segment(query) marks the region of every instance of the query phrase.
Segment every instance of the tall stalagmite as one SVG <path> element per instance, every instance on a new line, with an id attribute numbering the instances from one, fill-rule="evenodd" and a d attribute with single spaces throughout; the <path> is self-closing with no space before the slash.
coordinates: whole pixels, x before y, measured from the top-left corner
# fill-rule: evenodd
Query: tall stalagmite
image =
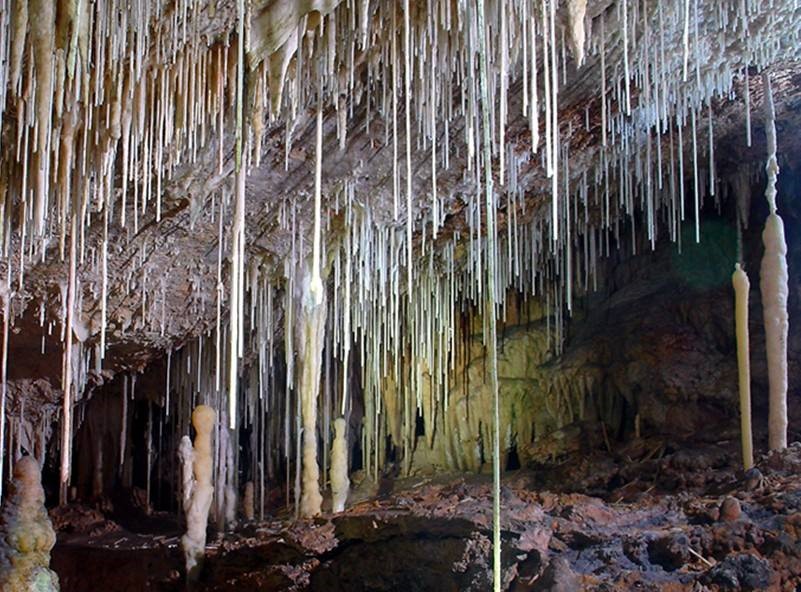
<path id="1" fill-rule="evenodd" d="M 346 432 L 347 426 L 344 418 L 340 417 L 335 420 L 334 425 L 335 434 L 331 450 L 331 457 L 330 480 L 332 492 L 332 512 L 337 513 L 343 511 L 348 497 L 350 483 L 348 475 L 348 462 Z"/>
<path id="2" fill-rule="evenodd" d="M 194 453 L 191 440 L 188 435 L 184 435 L 180 442 L 178 450 L 178 456 L 181 467 L 181 502 L 184 513 L 188 514 L 191 505 L 193 484 L 194 478 L 193 473 Z"/>
<path id="3" fill-rule="evenodd" d="M 772 451 L 787 447 L 787 340 L 789 327 L 787 307 L 788 289 L 788 275 L 786 257 L 787 250 L 783 221 L 777 212 L 776 199 L 776 183 L 779 170 L 776 153 L 776 133 L 774 109 L 769 77 L 766 72 L 763 76 L 765 92 L 765 114 L 768 157 L 766 166 L 767 178 L 766 197 L 770 210 L 762 235 L 764 250 L 760 273 L 760 288 L 762 296 L 766 340 L 769 386 L 769 446 Z"/>
<path id="4" fill-rule="evenodd" d="M 201 564 L 205 550 L 208 515 L 213 495 L 212 477 L 213 461 L 212 436 L 216 421 L 216 411 L 209 406 L 199 405 L 192 414 L 192 422 L 197 434 L 194 441 L 193 460 L 194 482 L 192 482 L 189 506 L 186 515 L 187 531 L 181 540 L 186 562 L 187 578 L 195 581 L 199 576 Z"/>
<path id="5" fill-rule="evenodd" d="M 741 421 L 741 446 L 744 469 L 749 469 L 754 465 L 753 456 L 751 413 L 749 341 L 748 320 L 748 306 L 750 283 L 747 275 L 738 262 L 732 277 L 735 294 L 735 311 L 737 351 L 740 413 Z"/>
<path id="6" fill-rule="evenodd" d="M 300 502 L 300 514 L 305 517 L 310 517 L 320 514 L 322 501 L 319 483 L 320 472 L 317 457 L 317 405 L 320 383 L 326 319 L 326 294 L 324 290 L 316 295 L 312 293 L 312 275 L 306 272 L 302 281 L 302 293 L 300 305 L 300 337 L 297 342 L 297 347 L 301 365 L 300 386 L 302 425 L 302 494 Z"/>
<path id="7" fill-rule="evenodd" d="M 56 536 L 44 505 L 45 497 L 40 478 L 40 467 L 33 457 L 24 457 L 17 462 L 14 468 L 10 493 L 5 501 L 0 519 L 0 589 L 4 592 L 59 592 L 58 576 L 49 568 L 50 552 L 56 541 Z"/>

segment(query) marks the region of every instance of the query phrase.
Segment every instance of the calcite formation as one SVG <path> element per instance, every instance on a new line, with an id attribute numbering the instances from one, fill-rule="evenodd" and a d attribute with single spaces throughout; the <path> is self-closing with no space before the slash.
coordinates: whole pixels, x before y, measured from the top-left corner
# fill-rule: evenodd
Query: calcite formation
<path id="1" fill-rule="evenodd" d="M 59 592 L 58 576 L 49 568 L 50 552 L 56 542 L 56 535 L 44 505 L 45 497 L 40 478 L 40 467 L 32 457 L 23 457 L 14 466 L 13 479 L 8 497 L 4 501 L 0 523 L 0 589 L 4 592 Z"/>
<path id="2" fill-rule="evenodd" d="M 194 478 L 192 484 L 188 507 L 186 511 L 187 531 L 181 540 L 186 559 L 187 578 L 194 581 L 199 575 L 199 568 L 205 552 L 206 534 L 208 515 L 213 496 L 212 475 L 213 461 L 211 439 L 216 420 L 216 412 L 210 406 L 200 405 L 192 413 L 192 422 L 196 432 L 192 457 Z"/>
<path id="3" fill-rule="evenodd" d="M 760 272 L 760 290 L 762 295 L 769 383 L 769 445 L 772 451 L 787 447 L 787 391 L 788 387 L 787 346 L 789 323 L 787 307 L 788 291 L 787 249 L 783 221 L 777 212 L 777 179 L 779 171 L 774 106 L 769 75 L 766 71 L 763 75 L 763 84 L 765 91 L 765 123 L 768 156 L 766 167 L 767 183 L 765 193 L 770 212 L 762 234 L 764 249 Z"/>
<path id="4" fill-rule="evenodd" d="M 350 483 L 348 476 L 348 464 L 346 430 L 346 423 L 344 418 L 340 417 L 335 420 L 334 425 L 335 434 L 331 451 L 331 462 L 330 477 L 332 492 L 332 511 L 335 513 L 344 511 L 349 491 Z"/>
<path id="5" fill-rule="evenodd" d="M 249 521 L 253 520 L 255 517 L 255 498 L 254 484 L 252 481 L 248 481 L 245 485 L 242 506 L 245 519 Z"/>
<path id="6" fill-rule="evenodd" d="M 320 514 L 322 501 L 319 486 L 319 467 L 317 459 L 317 438 L 316 434 L 317 408 L 324 332 L 326 320 L 326 310 L 324 293 L 322 302 L 316 302 L 311 292 L 311 278 L 307 276 L 303 281 L 303 297 L 301 309 L 301 331 L 298 346 L 301 353 L 302 367 L 299 385 L 302 404 L 303 446 L 303 460 L 302 495 L 300 505 L 300 514 L 305 517 L 312 517 Z"/>

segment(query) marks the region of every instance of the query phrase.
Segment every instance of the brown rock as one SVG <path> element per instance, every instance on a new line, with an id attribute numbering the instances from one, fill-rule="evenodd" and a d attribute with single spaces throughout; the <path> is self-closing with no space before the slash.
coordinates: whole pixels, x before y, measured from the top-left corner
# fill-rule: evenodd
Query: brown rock
<path id="1" fill-rule="evenodd" d="M 531 588 L 532 592 L 573 592 L 580 589 L 579 578 L 573 571 L 565 558 L 557 557 L 551 561 L 540 578 L 535 582 L 533 587 Z"/>
<path id="2" fill-rule="evenodd" d="M 649 559 L 652 563 L 662 566 L 666 570 L 670 571 L 678 569 L 688 563 L 691 557 L 689 549 L 690 545 L 688 537 L 683 533 L 670 533 L 653 540 L 649 542 L 647 548 Z"/>
<path id="3" fill-rule="evenodd" d="M 741 510 L 741 506 L 739 500 L 731 496 L 727 496 L 723 501 L 720 508 L 720 521 L 731 522 L 740 519 L 742 511 Z"/>

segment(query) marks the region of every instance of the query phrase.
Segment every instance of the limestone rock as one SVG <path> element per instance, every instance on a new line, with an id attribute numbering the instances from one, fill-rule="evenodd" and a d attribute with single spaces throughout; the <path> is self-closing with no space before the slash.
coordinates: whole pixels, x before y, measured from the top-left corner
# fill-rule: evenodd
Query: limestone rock
<path id="1" fill-rule="evenodd" d="M 738 520 L 741 516 L 741 506 L 739 500 L 731 496 L 727 496 L 722 502 L 720 510 L 720 518 L 722 521 L 731 522 Z"/>
<path id="2" fill-rule="evenodd" d="M 59 592 L 58 576 L 49 568 L 51 550 L 56 542 L 56 535 L 44 505 L 44 492 L 41 484 L 39 464 L 31 457 L 24 457 L 14 466 L 13 479 L 8 497 L 4 501 L 0 523 L 0 590 L 7 592 Z"/>
<path id="3" fill-rule="evenodd" d="M 749 554 L 741 554 L 728 557 L 723 561 L 712 568 L 707 572 L 705 580 L 710 584 L 716 585 L 718 590 L 724 591 L 733 590 L 739 590 L 747 592 L 766 589 L 770 586 L 774 573 L 767 561 Z"/>
<path id="4" fill-rule="evenodd" d="M 680 568 L 687 563 L 691 558 L 689 549 L 690 545 L 688 537 L 682 533 L 671 533 L 651 541 L 648 545 L 648 552 L 650 561 L 655 564 L 662 566 L 665 570 L 675 570 Z"/>
<path id="5" fill-rule="evenodd" d="M 571 568 L 567 560 L 561 557 L 558 557 L 551 561 L 541 577 L 536 583 L 532 589 L 537 592 L 569 592 L 580 589 L 579 578 Z"/>

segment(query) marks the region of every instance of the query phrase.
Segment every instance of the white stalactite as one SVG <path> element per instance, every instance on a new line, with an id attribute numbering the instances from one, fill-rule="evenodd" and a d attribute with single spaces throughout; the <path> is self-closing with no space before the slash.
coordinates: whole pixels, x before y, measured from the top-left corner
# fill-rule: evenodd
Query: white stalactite
<path id="1" fill-rule="evenodd" d="M 587 4 L 587 0 L 567 0 L 567 5 L 570 46 L 577 66 L 582 66 L 585 58 L 585 20 Z"/>
<path id="2" fill-rule="evenodd" d="M 322 190 L 321 186 L 322 182 L 322 154 L 323 144 L 322 139 L 323 133 L 323 121 L 322 104 L 318 109 L 316 120 L 316 140 L 315 173 L 314 214 L 313 253 L 312 275 L 310 289 L 311 294 L 315 304 L 318 305 L 322 302 L 324 289 L 320 274 L 321 246 L 321 196 Z"/>

